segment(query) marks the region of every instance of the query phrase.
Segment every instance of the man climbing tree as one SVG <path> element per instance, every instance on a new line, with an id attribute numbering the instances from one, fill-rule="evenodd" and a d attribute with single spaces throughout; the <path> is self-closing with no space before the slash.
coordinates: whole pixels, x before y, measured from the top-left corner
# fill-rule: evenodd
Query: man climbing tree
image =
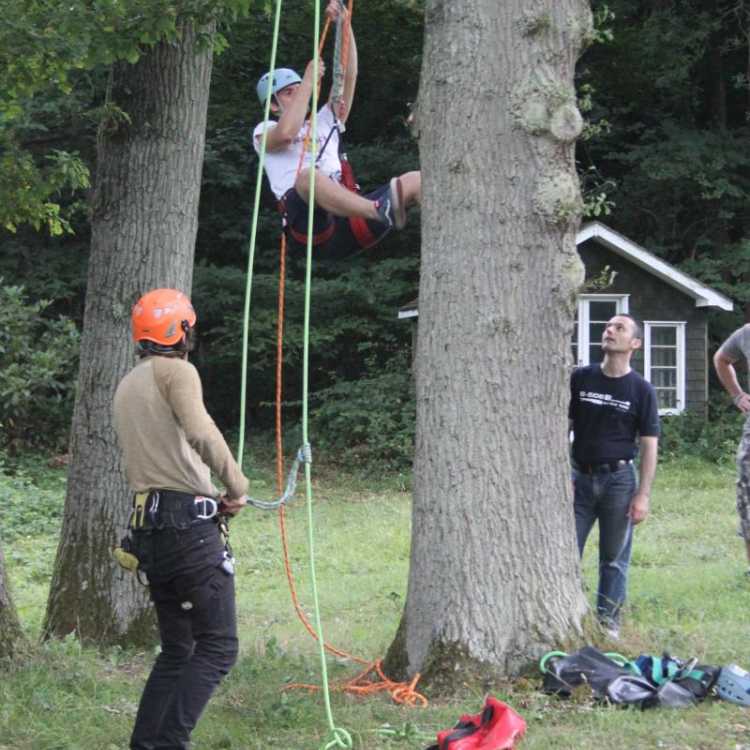
<path id="1" fill-rule="evenodd" d="M 277 122 L 261 123 L 254 129 L 253 146 L 259 154 L 262 148 L 262 135 L 266 132 L 265 170 L 283 215 L 284 229 L 292 246 L 305 247 L 306 241 L 310 192 L 310 170 L 314 170 L 315 192 L 314 234 L 313 243 L 317 252 L 337 257 L 377 244 L 392 228 L 401 229 L 406 224 L 406 209 L 421 198 L 421 177 L 418 171 L 407 172 L 364 196 L 357 194 L 346 161 L 339 156 L 340 137 L 352 107 L 358 71 L 357 49 L 353 31 L 348 21 L 348 13 L 339 0 L 330 0 L 325 11 L 331 20 L 341 17 L 344 32 L 349 38 L 340 46 L 348 49 L 347 59 L 335 62 L 343 68 L 343 87 L 340 92 L 332 90 L 328 100 L 317 115 L 317 156 L 313 165 L 309 124 L 306 119 L 315 83 L 313 62 L 309 63 L 302 78 L 293 70 L 283 67 L 261 77 L 257 86 L 257 93 L 262 105 L 272 96 L 270 109 L 278 118 Z M 325 70 L 321 60 L 318 68 L 321 78 Z"/>
<path id="2" fill-rule="evenodd" d="M 584 0 L 507 0 L 472 0 L 460 4 L 431 0 L 426 3 L 426 37 L 418 111 L 424 190 L 418 340 L 416 354 L 417 425 L 411 560 L 407 599 L 400 627 L 385 663 L 391 676 L 421 672 L 426 683 L 448 689 L 467 680 L 513 674 L 554 645 L 578 632 L 586 606 L 581 589 L 575 539 L 566 426 L 573 300 L 584 273 L 574 245 L 582 205 L 574 162 L 574 144 L 582 128 L 573 82 L 575 60 L 592 32 L 590 5 Z"/>

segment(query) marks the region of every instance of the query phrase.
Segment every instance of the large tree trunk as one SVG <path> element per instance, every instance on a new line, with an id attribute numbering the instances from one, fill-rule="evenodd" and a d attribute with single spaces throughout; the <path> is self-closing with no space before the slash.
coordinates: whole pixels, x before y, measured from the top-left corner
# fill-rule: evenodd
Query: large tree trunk
<path id="1" fill-rule="evenodd" d="M 93 200 L 92 239 L 77 397 L 72 425 L 71 462 L 62 530 L 44 625 L 44 634 L 62 636 L 75 630 L 81 638 L 102 643 L 131 642 L 154 637 L 145 591 L 130 574 L 122 572 L 110 558 L 110 551 L 126 526 L 130 503 L 112 423 L 112 399 L 117 383 L 134 363 L 129 324 L 130 307 L 141 294 L 154 287 L 174 287 L 190 293 L 212 57 L 211 49 L 197 49 L 196 34 L 189 25 L 183 25 L 179 40 L 154 47 L 136 65 L 117 64 L 112 71 L 111 99 L 131 120 L 112 114 L 102 125 L 99 138 L 96 188 Z"/>
<path id="2" fill-rule="evenodd" d="M 10 585 L 5 572 L 5 562 L 2 547 L 0 547 L 0 635 L 0 660 L 14 656 L 22 639 L 22 632 L 10 591 Z"/>
<path id="3" fill-rule="evenodd" d="M 582 128 L 573 82 L 575 60 L 591 31 L 591 11 L 585 0 L 473 0 L 459 3 L 427 0 L 426 37 L 419 106 L 421 160 L 424 183 L 421 274 L 416 376 L 417 418 L 411 563 L 406 604 L 400 627 L 385 663 L 391 675 L 420 672 L 435 688 L 515 673 L 550 647 L 579 632 L 585 605 L 575 542 L 568 448 L 566 437 L 570 348 L 575 293 L 584 276 L 574 243 L 582 205 L 574 161 L 574 142 Z"/>

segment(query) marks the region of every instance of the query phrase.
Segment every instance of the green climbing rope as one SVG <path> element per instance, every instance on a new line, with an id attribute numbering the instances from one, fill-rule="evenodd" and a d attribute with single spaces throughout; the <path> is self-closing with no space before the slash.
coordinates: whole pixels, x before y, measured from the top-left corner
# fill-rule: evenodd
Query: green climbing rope
<path id="1" fill-rule="evenodd" d="M 321 680 L 327 721 L 331 739 L 322 746 L 322 750 L 331 750 L 338 748 L 349 750 L 354 746 L 349 731 L 335 725 L 331 706 L 329 685 L 315 569 L 315 562 L 312 499 L 311 462 L 304 461 L 305 473 L 310 571 L 316 630 L 321 662 Z M 264 119 L 250 237 L 244 313 L 240 417 L 240 432 L 238 450 L 238 463 L 242 465 L 244 448 L 250 304 L 262 180 L 265 160 L 271 96 L 265 102 Z M 309 355 L 312 261 L 312 245 L 315 190 L 315 170 L 311 167 L 306 255 L 303 372 L 303 442 L 308 448 Z M 311 121 L 311 161 L 314 166 L 317 153 L 317 129 L 318 85 L 313 87 Z M 315 0 L 313 60 L 313 81 L 318 82 L 319 60 L 318 54 L 320 15 L 320 0 Z M 282 0 L 277 0 L 274 21 L 273 39 L 269 73 L 275 71 Z"/>
<path id="2" fill-rule="evenodd" d="M 244 318 L 242 348 L 240 411 L 239 439 L 237 453 L 237 463 L 242 466 L 244 455 L 245 421 L 246 407 L 249 329 L 249 318 L 253 275 L 261 192 L 267 144 L 268 124 L 270 114 L 271 94 L 266 99 L 264 110 L 264 123 L 256 182 L 249 244 L 246 289 L 243 314 Z M 273 37 L 269 73 L 271 78 L 276 66 L 282 0 L 277 0 L 274 19 Z"/>
<path id="3" fill-rule="evenodd" d="M 333 736 L 331 740 L 322 746 L 322 750 L 331 750 L 336 747 L 348 750 L 353 746 L 351 735 L 344 729 L 337 727 L 334 722 L 330 699 L 327 668 L 315 569 L 314 538 L 313 525 L 311 467 L 310 463 L 305 463 L 305 472 L 311 588 L 314 608 L 314 615 L 321 665 L 321 678 L 327 722 Z M 309 195 L 306 255 L 304 318 L 302 422 L 303 443 L 308 444 L 309 360 L 309 343 L 312 271 L 312 243 L 314 223 L 315 189 L 315 169 L 313 165 L 309 171 Z M 311 121 L 311 164 L 315 165 L 317 154 L 317 119 L 319 86 L 314 84 L 312 96 Z M 319 58 L 318 54 L 320 17 L 320 0 L 315 0 L 314 40 L 313 49 L 313 80 L 317 83 L 319 75 Z"/>

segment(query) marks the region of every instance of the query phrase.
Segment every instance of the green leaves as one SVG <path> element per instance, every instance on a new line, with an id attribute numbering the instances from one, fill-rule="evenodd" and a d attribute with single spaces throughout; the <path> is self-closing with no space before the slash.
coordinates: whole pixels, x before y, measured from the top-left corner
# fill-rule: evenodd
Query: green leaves
<path id="1" fill-rule="evenodd" d="M 177 39 L 179 24 L 186 19 L 192 20 L 197 28 L 205 28 L 205 43 L 224 48 L 227 42 L 223 36 L 216 37 L 212 31 L 217 21 L 248 12 L 253 0 L 71 0 L 61 3 L 50 0 L 0 0 L 0 170 L 0 226 L 12 232 L 23 222 L 54 235 L 70 231 L 70 224 L 53 198 L 61 188 L 88 188 L 88 173 L 82 162 L 72 153 L 63 159 L 61 150 L 45 166 L 25 151 L 15 130 L 24 122 L 35 97 L 67 95 L 72 94 L 77 71 L 107 67 L 118 60 L 136 64 L 147 47 Z"/>
<path id="2" fill-rule="evenodd" d="M 24 289 L 19 286 L 6 286 L 0 277 L 0 409 L 0 424 L 4 425 L 0 437 L 0 448 L 13 450 L 38 446 L 55 447 L 63 444 L 72 407 L 73 382 L 69 375 L 75 368 L 78 352 L 78 333 L 72 321 L 63 318 L 51 319 L 44 314 L 50 304 L 46 299 L 30 304 L 26 299 Z"/>
<path id="3" fill-rule="evenodd" d="M 65 212 L 50 199 L 66 189 L 73 191 L 89 187 L 89 170 L 77 154 L 54 150 L 46 156 L 46 164 L 40 167 L 29 152 L 20 148 L 14 141 L 0 138 L 0 147 L 5 147 L 0 153 L 0 226 L 11 232 L 15 232 L 19 224 L 28 223 L 38 230 L 44 230 L 53 236 L 72 231 Z"/>

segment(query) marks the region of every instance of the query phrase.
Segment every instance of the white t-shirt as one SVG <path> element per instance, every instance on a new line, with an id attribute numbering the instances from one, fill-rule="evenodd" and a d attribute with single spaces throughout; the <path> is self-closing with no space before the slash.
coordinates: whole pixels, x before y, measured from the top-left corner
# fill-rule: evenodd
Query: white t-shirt
<path id="1" fill-rule="evenodd" d="M 277 198 L 281 198 L 295 183 L 300 157 L 308 125 L 306 121 L 287 149 L 274 152 L 267 151 L 265 158 L 265 169 L 272 189 Z M 330 134 L 330 138 L 317 164 L 317 169 L 323 174 L 331 177 L 337 181 L 341 180 L 341 163 L 339 157 L 339 132 L 334 130 L 335 122 L 331 107 L 327 103 L 319 110 L 317 120 L 317 154 L 319 154 Z M 256 152 L 260 154 L 261 140 L 265 123 L 261 123 L 254 128 L 253 143 Z M 300 169 L 309 168 L 312 162 L 312 143 L 310 143 L 306 152 Z M 268 121 L 269 130 L 277 126 L 277 121 Z"/>

